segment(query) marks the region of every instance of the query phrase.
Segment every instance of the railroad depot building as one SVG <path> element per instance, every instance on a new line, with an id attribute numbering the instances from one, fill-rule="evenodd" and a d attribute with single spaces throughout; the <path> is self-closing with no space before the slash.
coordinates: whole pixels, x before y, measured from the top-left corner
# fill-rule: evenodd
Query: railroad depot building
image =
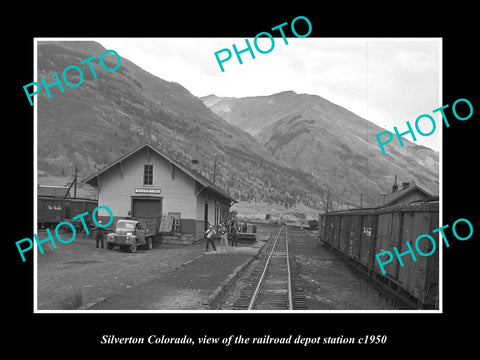
<path id="1" fill-rule="evenodd" d="M 125 155 L 83 181 L 98 189 L 98 206 L 107 206 L 112 212 L 114 216 L 114 223 L 108 228 L 114 228 L 117 218 L 126 218 L 130 217 L 155 219 L 157 228 L 166 237 L 175 235 L 184 242 L 190 242 L 194 239 L 202 238 L 208 223 L 216 225 L 223 219 L 228 217 L 231 205 L 236 202 L 231 196 L 196 171 L 172 159 L 159 151 L 149 144 L 145 144 Z M 105 217 L 108 222 L 108 212 L 104 209 L 99 209 L 99 218 Z"/>

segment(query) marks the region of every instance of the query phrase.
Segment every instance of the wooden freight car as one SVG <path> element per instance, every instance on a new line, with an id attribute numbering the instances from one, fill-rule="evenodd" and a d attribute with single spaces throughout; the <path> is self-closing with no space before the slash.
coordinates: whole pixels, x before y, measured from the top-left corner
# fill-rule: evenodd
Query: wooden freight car
<path id="1" fill-rule="evenodd" d="M 37 224 L 38 228 L 53 228 L 57 226 L 57 224 L 63 221 L 69 221 L 80 231 L 83 227 L 83 226 L 80 220 L 72 221 L 72 218 L 84 213 L 88 211 L 88 215 L 84 217 L 87 227 L 94 223 L 91 218 L 92 211 L 98 206 L 98 201 L 93 199 L 71 198 L 63 198 L 43 196 L 37 196 Z"/>
<path id="2" fill-rule="evenodd" d="M 406 241 L 413 243 L 417 237 L 423 234 L 429 234 L 435 239 L 438 249 L 438 234 L 431 231 L 439 227 L 439 201 L 431 202 L 418 202 L 384 207 L 331 212 L 320 214 L 319 239 L 322 243 L 333 249 L 352 262 L 376 279 L 381 281 L 400 296 L 415 302 L 422 308 L 438 308 L 439 257 L 438 251 L 427 257 L 417 256 L 415 261 L 409 256 L 402 257 L 405 266 L 400 266 L 397 258 L 385 266 L 386 274 L 383 275 L 376 260 L 375 255 L 385 250 L 392 251 L 395 245 L 401 254 L 407 250 Z M 431 244 L 426 242 L 422 245 L 430 248 L 423 248 L 421 252 L 428 253 L 431 249 Z"/>

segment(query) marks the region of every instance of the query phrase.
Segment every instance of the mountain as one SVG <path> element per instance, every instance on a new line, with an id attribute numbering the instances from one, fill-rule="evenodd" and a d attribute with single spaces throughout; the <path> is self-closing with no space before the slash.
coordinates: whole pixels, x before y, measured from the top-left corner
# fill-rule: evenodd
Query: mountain
<path id="1" fill-rule="evenodd" d="M 46 91 L 41 91 L 34 99 L 38 104 L 37 129 L 37 163 L 39 184 L 59 176 L 67 182 L 77 166 L 80 180 L 87 177 L 143 143 L 148 142 L 169 156 L 187 165 L 194 159 L 199 160 L 199 171 L 211 180 L 215 161 L 217 165 L 216 183 L 239 200 L 279 203 L 285 206 L 301 203 L 320 207 L 327 191 L 311 174 L 300 171 L 275 157 L 251 135 L 221 118 L 212 111 L 199 99 L 178 83 L 165 81 L 147 72 L 125 58 L 121 57 L 121 66 L 113 72 L 103 71 L 98 59 L 105 49 L 96 42 L 78 41 L 52 42 L 38 41 L 38 79 L 44 78 L 47 84 L 55 83 L 54 72 L 61 78 L 64 69 L 74 64 L 83 70 L 84 80 L 78 87 L 72 88 L 65 86 L 63 94 L 57 85 L 50 87 L 51 98 L 47 97 Z M 86 63 L 80 66 L 80 62 L 95 55 L 95 59 L 91 63 L 98 77 L 94 78 Z M 115 59 L 111 53 L 103 58 L 108 68 L 115 68 Z M 70 83 L 75 84 L 81 80 L 73 69 L 67 75 Z"/>
<path id="2" fill-rule="evenodd" d="M 271 96 L 249 97 L 242 98 L 228 97 L 218 97 L 214 95 L 209 95 L 201 98 L 208 107 L 228 122 L 243 129 L 255 137 L 263 129 L 273 124 L 285 115 L 285 111 L 295 113 L 297 112 L 298 105 L 298 98 L 293 91 L 286 91 Z"/>
<path id="3" fill-rule="evenodd" d="M 293 90 L 267 96 L 237 98 L 229 97 L 224 98 L 211 95 L 202 98 L 205 104 L 231 124 L 246 130 L 278 159 L 314 176 L 322 187 L 329 189 L 336 201 L 360 205 L 360 193 L 364 204 L 380 204 L 382 200 L 380 194 L 390 193 L 394 180 L 394 175 L 398 175 L 400 182 L 413 182 L 433 194 L 438 194 L 439 184 L 439 153 L 404 139 L 404 148 L 396 142 L 389 143 L 385 156 L 380 151 L 375 135 L 384 129 L 342 107 L 316 95 L 296 94 Z"/>
<path id="4" fill-rule="evenodd" d="M 84 80 L 78 87 L 72 88 L 65 86 L 63 94 L 57 85 L 50 87 L 51 98 L 42 90 L 34 99 L 38 104 L 37 129 L 37 163 L 39 183 L 58 177 L 68 182 L 78 166 L 80 179 L 87 177 L 147 141 L 169 156 L 189 166 L 194 158 L 199 161 L 199 171 L 211 180 L 216 162 L 216 183 L 239 200 L 281 205 L 288 208 L 297 203 L 324 210 L 327 199 L 332 201 L 334 208 L 342 205 L 359 206 L 361 195 L 364 206 L 377 204 L 381 199 L 380 194 L 390 192 L 395 173 L 399 176 L 399 181 L 413 181 L 432 193 L 438 193 L 438 154 L 429 149 L 408 142 L 404 148 L 389 144 L 387 155 L 381 155 L 374 136 L 382 129 L 343 108 L 315 95 L 299 94 L 289 91 L 268 96 L 237 99 L 212 96 L 199 99 L 178 83 L 165 81 L 147 72 L 125 58 L 121 57 L 121 66 L 113 72 L 106 72 L 100 67 L 99 56 L 105 50 L 99 43 L 77 41 L 55 42 L 38 41 L 38 79 L 44 78 L 49 85 L 55 81 L 54 71 L 61 77 L 64 69 L 74 64 L 83 68 Z M 97 78 L 93 77 L 86 64 L 79 65 L 82 60 L 95 56 L 91 64 L 96 70 Z M 104 60 L 108 68 L 113 68 L 115 59 L 107 55 Z M 80 80 L 72 69 L 68 74 L 71 84 Z"/>

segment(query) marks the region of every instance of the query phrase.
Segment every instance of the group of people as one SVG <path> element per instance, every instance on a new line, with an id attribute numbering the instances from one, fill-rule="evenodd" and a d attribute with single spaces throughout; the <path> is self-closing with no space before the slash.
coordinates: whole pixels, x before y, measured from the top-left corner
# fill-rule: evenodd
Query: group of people
<path id="1" fill-rule="evenodd" d="M 238 246 L 237 239 L 237 225 L 236 221 L 232 220 L 229 222 L 223 219 L 218 226 L 218 230 L 220 237 L 220 247 L 222 247 L 226 250 L 229 246 L 228 243 L 230 239 L 231 246 Z M 208 252 L 209 246 L 211 244 L 215 252 L 216 250 L 214 242 L 214 237 L 216 233 L 215 229 L 213 225 L 209 224 L 207 229 L 205 233 L 206 243 L 206 252 Z"/>
<path id="2" fill-rule="evenodd" d="M 220 247 L 224 248 L 225 250 L 229 248 L 228 242 L 230 241 L 232 246 L 238 246 L 237 239 L 237 232 L 242 231 L 246 231 L 246 222 L 243 230 L 240 228 L 235 220 L 228 221 L 222 220 L 218 226 L 218 230 L 220 237 Z M 215 252 L 216 250 L 214 242 L 214 237 L 216 233 L 215 229 L 213 225 L 209 224 L 207 229 L 205 233 L 206 243 L 206 252 L 208 252 L 209 246 L 211 244 Z M 95 233 L 96 237 L 96 249 L 99 250 L 99 245 L 100 243 L 103 250 L 105 232 L 103 228 L 97 226 Z"/>

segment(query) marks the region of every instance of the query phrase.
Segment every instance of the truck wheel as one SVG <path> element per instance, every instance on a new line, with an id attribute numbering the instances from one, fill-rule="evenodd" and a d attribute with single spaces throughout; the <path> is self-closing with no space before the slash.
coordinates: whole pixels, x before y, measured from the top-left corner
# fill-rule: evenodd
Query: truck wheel
<path id="1" fill-rule="evenodd" d="M 109 250 L 113 250 L 114 246 L 113 244 L 107 243 L 107 249 Z"/>
<path id="2" fill-rule="evenodd" d="M 135 253 L 137 249 L 137 242 L 135 241 L 134 240 L 133 244 L 131 244 L 129 249 L 131 253 Z"/>
<path id="3" fill-rule="evenodd" d="M 153 246 L 152 239 L 153 238 L 149 237 L 147 238 L 146 239 L 146 244 L 145 246 L 147 250 L 152 250 Z"/>

